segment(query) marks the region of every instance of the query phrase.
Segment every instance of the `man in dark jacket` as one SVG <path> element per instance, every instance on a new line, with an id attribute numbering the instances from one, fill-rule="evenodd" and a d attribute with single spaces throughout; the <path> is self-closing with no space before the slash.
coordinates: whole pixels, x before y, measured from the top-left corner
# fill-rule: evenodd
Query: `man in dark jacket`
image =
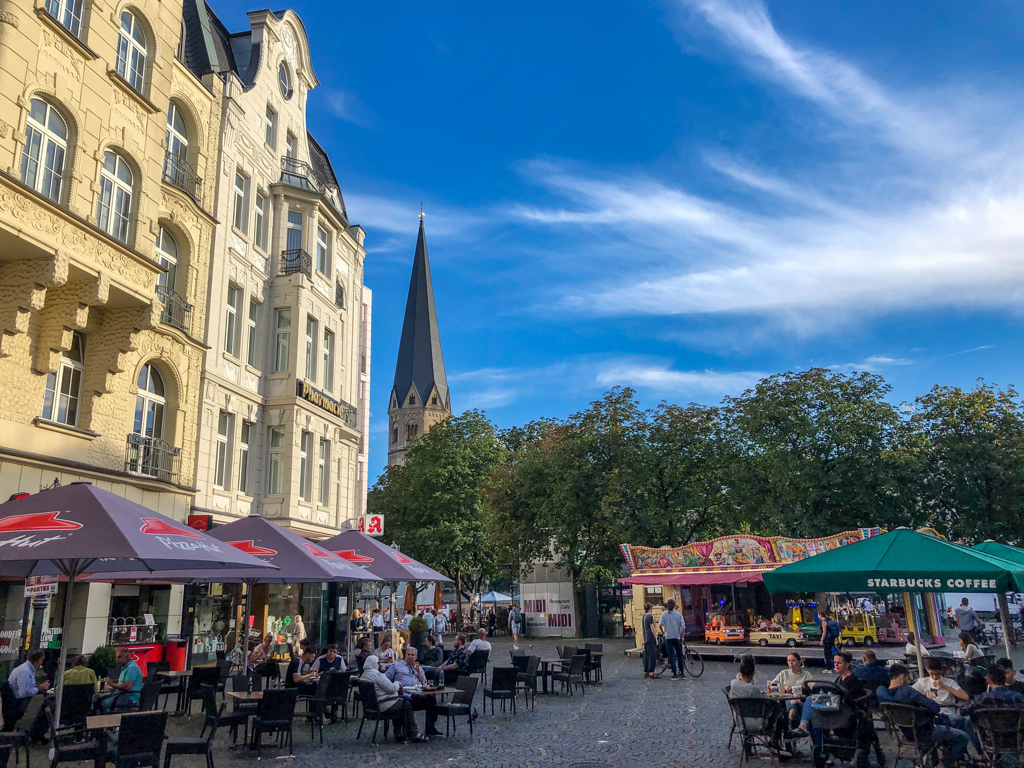
<path id="1" fill-rule="evenodd" d="M 931 714 L 916 730 L 908 728 L 903 729 L 906 736 L 921 744 L 937 742 L 942 746 L 944 763 L 949 766 L 956 762 L 961 762 L 965 755 L 970 738 L 967 732 L 934 722 L 941 712 L 937 703 L 910 686 L 909 671 L 904 664 L 896 664 L 889 668 L 890 682 L 888 687 L 880 686 L 876 692 L 877 701 L 882 704 L 890 702 L 914 706 Z"/>

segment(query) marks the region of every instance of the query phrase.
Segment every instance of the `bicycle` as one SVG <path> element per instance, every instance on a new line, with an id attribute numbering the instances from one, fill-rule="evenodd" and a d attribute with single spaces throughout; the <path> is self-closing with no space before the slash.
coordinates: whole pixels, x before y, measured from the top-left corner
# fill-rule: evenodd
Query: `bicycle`
<path id="1" fill-rule="evenodd" d="M 683 643 L 683 654 L 685 661 L 685 673 L 695 678 L 700 677 L 704 671 L 704 662 L 700 654 L 696 650 L 689 648 L 684 638 Z M 663 643 L 658 643 L 658 660 L 653 675 L 659 677 L 663 675 L 665 671 L 671 669 L 668 659 L 663 650 L 665 646 Z"/>

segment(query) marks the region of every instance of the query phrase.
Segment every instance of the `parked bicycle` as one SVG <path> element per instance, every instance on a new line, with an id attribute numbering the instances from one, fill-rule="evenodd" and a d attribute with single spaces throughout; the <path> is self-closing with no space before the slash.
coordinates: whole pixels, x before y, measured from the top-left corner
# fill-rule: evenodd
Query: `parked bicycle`
<path id="1" fill-rule="evenodd" d="M 704 671 L 704 662 L 700 654 L 695 650 L 688 647 L 684 638 L 682 642 L 683 646 L 683 656 L 685 660 L 685 673 L 695 678 L 700 677 Z M 658 660 L 653 675 L 660 677 L 668 670 L 672 669 L 666 654 L 664 641 L 657 644 L 658 650 Z"/>

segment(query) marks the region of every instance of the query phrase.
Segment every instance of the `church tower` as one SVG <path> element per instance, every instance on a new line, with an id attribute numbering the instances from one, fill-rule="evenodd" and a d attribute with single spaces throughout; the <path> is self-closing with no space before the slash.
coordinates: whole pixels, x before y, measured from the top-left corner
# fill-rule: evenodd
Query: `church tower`
<path id="1" fill-rule="evenodd" d="M 433 425 L 451 416 L 450 396 L 447 384 L 436 314 L 422 212 L 396 367 L 394 383 L 389 405 L 389 436 L 388 465 L 403 465 L 407 445 L 417 437 L 426 433 Z"/>

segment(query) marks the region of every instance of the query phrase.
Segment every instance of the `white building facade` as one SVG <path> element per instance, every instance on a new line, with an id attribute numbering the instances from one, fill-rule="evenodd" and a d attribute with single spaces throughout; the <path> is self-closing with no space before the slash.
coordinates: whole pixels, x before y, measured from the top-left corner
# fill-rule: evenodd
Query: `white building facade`
<path id="1" fill-rule="evenodd" d="M 222 143 L 215 209 L 216 229 L 211 260 L 208 320 L 197 460 L 195 512 L 221 523 L 256 512 L 309 538 L 325 537 L 351 526 L 365 504 L 371 298 L 363 284 L 364 230 L 349 222 L 339 184 L 328 156 L 306 130 L 307 93 L 317 85 L 303 24 L 293 11 L 249 13 L 250 30 L 232 34 L 205 8 L 199 9 L 211 43 L 205 50 L 209 67 L 225 79 Z"/>

